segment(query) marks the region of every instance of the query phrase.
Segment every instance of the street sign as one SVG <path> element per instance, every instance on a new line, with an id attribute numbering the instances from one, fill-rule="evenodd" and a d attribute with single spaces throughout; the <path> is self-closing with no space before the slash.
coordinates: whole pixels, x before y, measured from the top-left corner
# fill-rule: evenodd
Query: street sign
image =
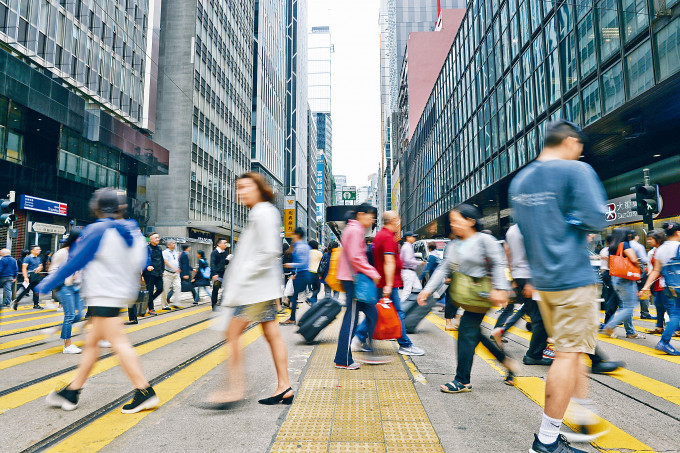
<path id="1" fill-rule="evenodd" d="M 607 200 L 605 207 L 605 215 L 608 225 L 616 225 L 639 222 L 644 221 L 643 216 L 639 215 L 636 209 L 637 203 L 634 195 L 627 195 L 616 198 Z M 659 194 L 659 212 L 663 206 L 663 200 Z M 657 213 L 654 218 L 658 217 Z"/>
<path id="2" fill-rule="evenodd" d="M 284 235 L 288 238 L 292 237 L 295 230 L 295 226 L 296 222 L 295 217 L 296 212 L 295 205 L 295 196 L 286 196 L 284 200 Z"/>
<path id="3" fill-rule="evenodd" d="M 33 210 L 31 211 L 43 212 L 57 215 L 66 216 L 67 214 L 67 204 L 61 202 L 49 200 L 32 196 L 22 194 L 20 200 L 20 209 Z"/>
<path id="4" fill-rule="evenodd" d="M 343 201 L 356 201 L 356 187 L 348 186 L 344 187 L 343 186 L 341 197 Z"/>
<path id="5" fill-rule="evenodd" d="M 58 234 L 62 235 L 65 234 L 66 230 L 65 226 L 59 225 L 41 223 L 33 222 L 32 227 L 33 231 L 37 233 L 48 234 Z"/>

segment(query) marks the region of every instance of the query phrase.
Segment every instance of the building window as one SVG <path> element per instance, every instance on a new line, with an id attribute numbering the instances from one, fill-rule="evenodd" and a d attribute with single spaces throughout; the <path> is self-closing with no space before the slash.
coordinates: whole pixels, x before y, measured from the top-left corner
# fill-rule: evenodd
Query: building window
<path id="1" fill-rule="evenodd" d="M 577 70 L 577 58 L 576 54 L 574 33 L 570 33 L 560 44 L 561 69 L 562 85 L 565 93 L 567 92 L 576 85 L 578 77 Z"/>
<path id="2" fill-rule="evenodd" d="M 598 80 L 595 81 L 583 89 L 583 101 L 584 121 L 586 126 L 599 118 L 601 113 Z"/>
<path id="3" fill-rule="evenodd" d="M 658 60 L 659 80 L 664 80 L 676 72 L 680 69 L 680 18 L 677 18 L 656 34 L 656 38 L 655 43 L 657 52 Z"/>
<path id="4" fill-rule="evenodd" d="M 559 65 L 557 52 L 554 52 L 548 56 L 547 61 L 547 79 L 549 91 L 550 99 L 550 104 L 552 104 L 559 100 L 561 96 L 560 77 Z"/>
<path id="5" fill-rule="evenodd" d="M 623 29 L 625 42 L 629 42 L 630 40 L 648 27 L 648 9 L 646 0 L 622 0 L 622 8 L 624 11 L 624 25 Z"/>
<path id="6" fill-rule="evenodd" d="M 601 31 L 600 42 L 600 47 L 601 61 L 603 62 L 615 53 L 620 48 L 619 27 L 617 5 L 617 0 L 603 0 L 598 3 L 599 23 L 599 27 Z"/>
<path id="7" fill-rule="evenodd" d="M 625 97 L 623 87 L 623 80 L 622 67 L 621 63 L 618 63 L 602 75 L 602 84 L 604 103 L 604 114 L 608 113 L 624 103 Z"/>
<path id="8" fill-rule="evenodd" d="M 23 156 L 23 136 L 16 132 L 9 131 L 7 135 L 7 144 L 6 148 L 5 159 L 17 163 L 21 163 Z"/>
<path id="9" fill-rule="evenodd" d="M 580 60 L 581 76 L 582 78 L 589 74 L 596 67 L 595 54 L 595 37 L 592 19 L 592 11 L 578 24 L 578 40 Z"/>
<path id="10" fill-rule="evenodd" d="M 630 53 L 626 58 L 626 70 L 628 94 L 629 98 L 633 98 L 650 88 L 654 85 L 654 77 L 652 64 L 651 45 L 649 41 L 646 41 Z"/>
<path id="11" fill-rule="evenodd" d="M 581 125 L 580 106 L 580 99 L 578 94 L 572 97 L 572 98 L 565 102 L 563 116 L 566 120 L 571 121 L 577 124 Z"/>

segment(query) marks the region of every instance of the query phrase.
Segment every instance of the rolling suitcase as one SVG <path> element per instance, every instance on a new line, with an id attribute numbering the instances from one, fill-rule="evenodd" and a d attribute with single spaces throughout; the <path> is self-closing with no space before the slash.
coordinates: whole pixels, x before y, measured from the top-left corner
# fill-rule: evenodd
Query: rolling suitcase
<path id="1" fill-rule="evenodd" d="M 439 291 L 438 291 L 427 299 L 427 305 L 421 306 L 417 303 L 417 299 L 419 292 L 412 292 L 406 301 L 402 304 L 402 308 L 405 314 L 404 323 L 407 333 L 414 333 L 417 326 L 430 312 L 441 296 L 437 297 Z"/>
<path id="2" fill-rule="evenodd" d="M 307 343 L 312 343 L 317 335 L 335 319 L 341 310 L 341 304 L 337 299 L 331 298 L 324 298 L 313 305 L 299 320 L 297 333 L 301 334 L 305 339 Z"/>

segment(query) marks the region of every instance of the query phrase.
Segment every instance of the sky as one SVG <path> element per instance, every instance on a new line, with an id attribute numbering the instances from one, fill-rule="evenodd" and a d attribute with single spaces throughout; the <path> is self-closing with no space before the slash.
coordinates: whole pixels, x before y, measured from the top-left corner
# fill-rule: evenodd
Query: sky
<path id="1" fill-rule="evenodd" d="M 308 27 L 329 25 L 335 51 L 332 55 L 331 78 L 331 115 L 333 123 L 333 174 L 338 175 L 346 175 L 348 185 L 369 185 L 368 176 L 379 171 L 381 141 L 380 106 L 380 65 L 379 0 L 308 0 Z"/>

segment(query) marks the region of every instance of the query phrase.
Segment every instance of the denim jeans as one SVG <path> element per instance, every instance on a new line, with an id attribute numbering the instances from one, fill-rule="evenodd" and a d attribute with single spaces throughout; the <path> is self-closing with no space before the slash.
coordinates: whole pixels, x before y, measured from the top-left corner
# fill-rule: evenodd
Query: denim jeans
<path id="1" fill-rule="evenodd" d="M 200 292 L 202 288 L 210 298 L 212 298 L 212 294 L 210 290 L 210 285 L 205 285 L 207 286 L 199 286 L 195 287 L 196 294 L 194 298 L 195 303 L 196 301 L 197 303 L 200 297 Z"/>
<path id="2" fill-rule="evenodd" d="M 632 320 L 634 308 L 639 304 L 639 299 L 637 294 L 638 288 L 636 282 L 618 277 L 612 277 L 613 286 L 615 290 L 622 302 L 622 308 L 616 311 L 605 326 L 608 329 L 614 329 L 619 323 L 623 321 L 626 335 L 634 335 L 635 332 Z"/>
<path id="3" fill-rule="evenodd" d="M 363 303 L 354 299 L 354 285 L 352 281 L 341 281 L 346 295 L 346 309 L 340 331 L 336 353 L 334 362 L 338 365 L 346 366 L 352 364 L 353 360 L 350 345 L 351 339 L 357 328 L 359 311 L 363 311 L 366 317 L 368 337 L 371 338 L 375 327 L 377 319 L 377 310 L 375 305 Z"/>
<path id="4" fill-rule="evenodd" d="M 75 291 L 72 286 L 63 285 L 57 293 L 60 299 L 64 312 L 64 318 L 60 338 L 66 340 L 71 338 L 72 324 L 81 320 L 84 318 L 85 312 L 83 304 L 78 291 Z"/>
<path id="5" fill-rule="evenodd" d="M 507 355 L 497 347 L 496 343 L 489 339 L 487 335 L 482 333 L 480 329 L 485 313 L 474 313 L 466 310 L 461 317 L 458 333 L 457 350 L 457 367 L 455 380 L 463 384 L 469 384 L 472 365 L 476 347 L 481 342 L 496 358 L 499 362 L 503 362 Z"/>
<path id="6" fill-rule="evenodd" d="M 662 342 L 669 343 L 675 331 L 679 330 L 680 324 L 680 298 L 672 297 L 672 295 L 667 292 L 664 299 L 666 311 L 669 316 L 669 321 L 668 321 L 661 337 Z"/>
<path id="7" fill-rule="evenodd" d="M 11 299 L 12 293 L 13 277 L 2 277 L 0 280 L 0 285 L 3 291 L 3 297 L 2 304 L 6 306 L 10 305 L 12 301 Z"/>
<path id="8" fill-rule="evenodd" d="M 293 282 L 294 292 L 290 299 L 289 299 L 291 311 L 290 320 L 295 321 L 296 317 L 297 302 L 298 300 L 299 294 L 304 293 L 310 281 L 310 272 L 306 271 L 298 271 L 295 275 Z"/>
<path id="9" fill-rule="evenodd" d="M 668 297 L 663 289 L 662 291 L 653 291 L 654 299 L 654 304 L 656 308 L 657 315 L 656 326 L 658 328 L 664 328 L 666 310 L 665 305 L 666 301 Z"/>
<path id="10" fill-rule="evenodd" d="M 312 296 L 308 299 L 312 304 L 317 302 L 318 295 L 320 291 L 320 281 L 318 273 L 309 272 L 309 287 L 312 292 Z"/>
<path id="11" fill-rule="evenodd" d="M 412 343 L 407 334 L 404 321 L 405 317 L 405 313 L 402 308 L 398 288 L 393 288 L 391 293 L 390 298 L 402 322 L 402 336 L 397 341 L 400 347 L 410 347 Z M 356 331 L 355 336 L 363 342 L 366 342 L 368 335 L 368 329 L 366 319 L 361 322 Z M 379 293 L 378 297 L 382 297 L 382 289 L 378 288 Z"/>

